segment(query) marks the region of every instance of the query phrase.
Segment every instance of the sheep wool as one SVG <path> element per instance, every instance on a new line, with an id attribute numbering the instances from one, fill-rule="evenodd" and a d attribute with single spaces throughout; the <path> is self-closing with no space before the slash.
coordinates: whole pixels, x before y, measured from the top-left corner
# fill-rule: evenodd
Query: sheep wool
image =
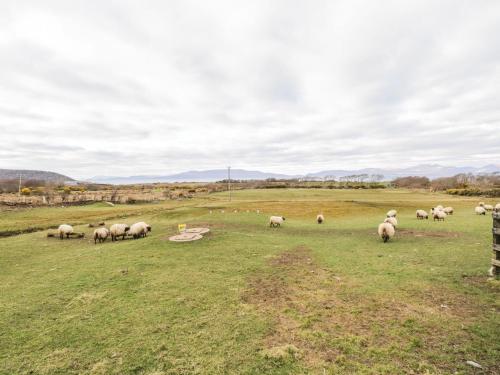
<path id="1" fill-rule="evenodd" d="M 485 208 L 481 206 L 477 206 L 476 208 L 475 206 L 475 213 L 478 215 L 485 215 L 486 213 L 486 212 Z"/>
<path id="2" fill-rule="evenodd" d="M 286 219 L 282 216 L 271 216 L 269 221 L 270 227 L 280 227 L 283 223 L 285 220 Z"/>
<path id="3" fill-rule="evenodd" d="M 104 242 L 107 238 L 109 236 L 110 232 L 107 228 L 102 227 L 95 230 L 94 231 L 94 243 L 96 244 L 98 240 L 99 242 L 100 243 Z"/>
<path id="4" fill-rule="evenodd" d="M 493 206 L 489 204 L 486 204 L 483 206 L 485 210 L 490 211 L 492 211 L 494 207 Z"/>
<path id="5" fill-rule="evenodd" d="M 448 215 L 453 215 L 454 210 L 453 207 L 446 207 L 442 210 Z"/>
<path id="6" fill-rule="evenodd" d="M 378 229 L 378 233 L 380 237 L 384 242 L 384 243 L 394 236 L 395 232 L 395 229 L 393 225 L 389 223 L 384 222 L 384 223 L 379 224 Z"/>
<path id="7" fill-rule="evenodd" d="M 428 213 L 424 210 L 419 209 L 419 210 L 416 211 L 416 215 L 417 219 L 422 219 L 420 220 L 427 219 L 428 219 Z"/>
<path id="8" fill-rule="evenodd" d="M 495 209 L 494 207 L 495 212 L 500 212 L 500 203 L 498 203 L 495 205 Z"/>
<path id="9" fill-rule="evenodd" d="M 396 217 L 397 215 L 397 211 L 393 209 L 389 211 L 388 211 L 386 215 L 388 217 Z"/>
<path id="10" fill-rule="evenodd" d="M 395 228 L 397 227 L 398 223 L 397 219 L 394 217 L 389 217 L 384 220 L 384 223 L 389 223 Z"/>
<path id="11" fill-rule="evenodd" d="M 318 214 L 317 217 L 317 223 L 320 224 L 324 222 L 324 218 L 323 214 Z"/>
<path id="12" fill-rule="evenodd" d="M 66 235 L 66 238 L 70 238 L 69 237 L 74 231 L 73 227 L 71 225 L 65 224 L 63 224 L 58 227 L 58 233 L 61 240 L 65 237 L 63 236 Z"/>
<path id="13" fill-rule="evenodd" d="M 444 221 L 447 215 L 444 211 L 439 210 L 435 210 L 433 214 L 433 220 L 436 221 L 436 220 L 440 221 Z"/>
<path id="14" fill-rule="evenodd" d="M 119 223 L 117 224 L 113 224 L 110 228 L 110 232 L 112 241 L 118 240 L 116 239 L 121 236 L 123 241 L 124 240 L 127 233 L 130 229 L 130 227 L 126 224 Z"/>
<path id="15" fill-rule="evenodd" d="M 147 236 L 147 233 L 151 231 L 151 226 L 144 222 L 140 222 L 133 224 L 130 228 L 128 234 L 133 236 L 134 238 L 145 237 Z"/>

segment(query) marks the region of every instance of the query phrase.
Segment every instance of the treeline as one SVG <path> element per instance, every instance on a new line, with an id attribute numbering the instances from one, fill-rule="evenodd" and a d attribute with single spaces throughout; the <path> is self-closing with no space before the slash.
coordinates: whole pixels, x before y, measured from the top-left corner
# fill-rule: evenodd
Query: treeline
<path id="1" fill-rule="evenodd" d="M 458 174 L 454 176 L 438 178 L 431 180 L 427 177 L 411 176 L 398 178 L 390 182 L 392 186 L 400 188 L 414 188 L 419 189 L 424 188 L 433 191 L 445 191 L 450 194 L 476 196 L 482 195 L 495 197 L 500 196 L 500 172 L 488 174 L 479 174 L 475 175 L 470 173 L 466 174 Z"/>
<path id="2" fill-rule="evenodd" d="M 359 181 L 342 179 L 340 182 L 334 179 L 280 179 L 270 178 L 265 180 L 239 180 L 231 179 L 232 188 L 237 190 L 240 189 L 268 189 L 291 188 L 327 189 L 377 189 L 386 188 L 388 185 L 380 182 Z M 223 186 L 227 185 L 229 181 L 226 179 L 215 183 Z"/>

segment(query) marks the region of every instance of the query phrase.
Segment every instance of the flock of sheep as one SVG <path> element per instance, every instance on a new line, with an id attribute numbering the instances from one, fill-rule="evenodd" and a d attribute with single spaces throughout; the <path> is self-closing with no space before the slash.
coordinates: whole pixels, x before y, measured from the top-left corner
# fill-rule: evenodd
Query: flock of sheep
<path id="1" fill-rule="evenodd" d="M 116 241 L 121 237 L 123 241 L 126 236 L 131 236 L 135 239 L 145 237 L 152 227 L 144 222 L 139 222 L 130 226 L 122 223 L 114 224 L 108 229 L 104 227 L 97 228 L 93 234 L 94 243 L 103 243 L 110 235 L 112 241 Z M 378 227 L 378 234 L 385 243 L 394 236 L 396 228 L 398 224 L 396 217 L 398 212 L 393 209 L 387 212 L 384 222 L 380 223 Z M 439 205 L 431 209 L 431 215 L 434 221 L 444 221 L 448 215 L 453 215 L 454 210 L 453 207 L 445 207 Z M 485 215 L 487 211 L 491 211 L 500 212 L 500 202 L 494 207 L 481 201 L 474 211 L 478 215 Z M 67 224 L 63 224 L 58 227 L 58 234 L 61 240 L 65 237 L 68 238 L 75 233 L 72 226 Z M 269 223 L 269 227 L 280 227 L 286 219 L 282 216 L 270 216 Z M 429 219 L 429 215 L 425 210 L 419 209 L 416 212 L 416 218 L 420 220 Z M 322 224 L 325 219 L 323 214 L 318 214 L 316 220 L 318 224 Z"/>
<path id="2" fill-rule="evenodd" d="M 397 214 L 396 210 L 392 209 L 387 212 L 384 222 L 380 223 L 378 227 L 378 234 L 383 241 L 386 242 L 394 236 L 398 222 L 396 218 Z M 431 208 L 431 215 L 434 221 L 444 221 L 448 215 L 453 215 L 454 210 L 453 207 L 444 207 L 441 205 Z M 491 211 L 500 212 L 500 202 L 494 207 L 481 201 L 475 209 L 476 214 L 485 215 L 487 211 Z M 286 219 L 282 216 L 271 216 L 269 222 L 269 227 L 280 227 Z M 429 218 L 429 214 L 425 210 L 419 209 L 416 212 L 416 218 L 420 220 L 427 219 Z M 323 214 L 318 214 L 316 220 L 319 225 L 325 221 Z"/>
<path id="3" fill-rule="evenodd" d="M 119 223 L 111 225 L 109 229 L 102 227 L 95 229 L 93 235 L 94 243 L 103 243 L 110 235 L 112 241 L 117 241 L 121 237 L 123 241 L 126 236 L 131 236 L 135 239 L 146 237 L 147 233 L 151 231 L 151 225 L 149 225 L 144 222 L 139 222 L 130 226 L 126 224 Z M 57 231 L 61 241 L 66 236 L 67 239 L 75 232 L 72 226 L 67 224 L 63 224 L 58 227 Z"/>

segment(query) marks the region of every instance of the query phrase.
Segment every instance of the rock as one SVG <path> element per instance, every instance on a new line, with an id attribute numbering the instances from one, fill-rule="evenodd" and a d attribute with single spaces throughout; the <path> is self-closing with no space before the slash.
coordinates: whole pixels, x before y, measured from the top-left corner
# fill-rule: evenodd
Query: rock
<path id="1" fill-rule="evenodd" d="M 480 369 L 484 368 L 479 364 L 473 361 L 468 360 L 468 361 L 465 362 L 470 366 Z"/>

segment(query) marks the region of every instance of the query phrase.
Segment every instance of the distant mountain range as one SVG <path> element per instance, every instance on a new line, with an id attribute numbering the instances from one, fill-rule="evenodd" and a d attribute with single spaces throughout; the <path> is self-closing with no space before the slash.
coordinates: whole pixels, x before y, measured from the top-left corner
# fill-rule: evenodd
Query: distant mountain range
<path id="1" fill-rule="evenodd" d="M 262 180 L 270 178 L 283 179 L 303 177 L 318 178 L 323 178 L 327 176 L 338 178 L 347 176 L 363 174 L 374 175 L 383 175 L 383 180 L 391 180 L 398 177 L 409 176 L 425 176 L 432 179 L 440 177 L 447 177 L 462 173 L 474 173 L 472 174 L 500 172 L 500 165 L 494 165 L 492 164 L 481 167 L 455 167 L 443 166 L 436 164 L 423 164 L 412 167 L 395 169 L 372 168 L 345 170 L 341 169 L 337 170 L 327 170 L 305 175 L 290 175 L 286 174 L 270 173 L 240 169 L 231 169 L 231 178 L 237 180 Z M 214 169 L 216 170 L 194 171 L 190 171 L 176 174 L 166 175 L 141 175 L 125 177 L 107 176 L 97 176 L 89 179 L 89 181 L 99 183 L 122 184 L 148 183 L 159 182 L 204 182 L 219 181 L 227 178 L 227 169 Z"/>
<path id="2" fill-rule="evenodd" d="M 48 171 L 30 170 L 6 169 L 0 169 L 0 180 L 4 180 L 17 179 L 21 176 L 22 180 L 42 180 L 52 182 L 62 183 L 63 182 L 74 181 L 74 179 L 64 175 L 57 173 Z"/>

